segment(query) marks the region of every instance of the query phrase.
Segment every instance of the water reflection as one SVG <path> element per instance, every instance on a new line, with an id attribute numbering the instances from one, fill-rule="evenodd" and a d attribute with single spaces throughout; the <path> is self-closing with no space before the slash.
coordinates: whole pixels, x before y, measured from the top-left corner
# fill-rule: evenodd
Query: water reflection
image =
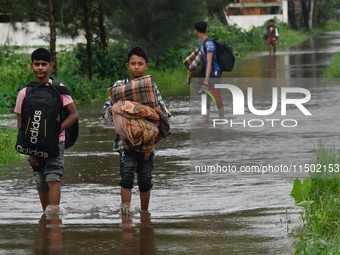
<path id="1" fill-rule="evenodd" d="M 63 255 L 67 253 L 63 247 L 62 226 L 62 221 L 58 213 L 47 215 L 44 213 L 41 217 L 39 224 L 39 231 L 37 243 L 37 247 L 33 250 L 35 255 Z"/>
<path id="2" fill-rule="evenodd" d="M 156 251 L 154 243 L 154 236 L 153 238 L 154 232 L 153 228 L 151 225 L 151 221 L 150 216 L 152 215 L 148 212 L 142 211 L 140 214 L 139 238 L 138 242 L 135 235 L 137 235 L 136 230 L 134 226 L 133 219 L 130 215 L 122 215 L 122 255 L 126 255 L 143 254 L 152 255 L 156 254 Z M 136 253 L 137 250 L 140 253 Z"/>

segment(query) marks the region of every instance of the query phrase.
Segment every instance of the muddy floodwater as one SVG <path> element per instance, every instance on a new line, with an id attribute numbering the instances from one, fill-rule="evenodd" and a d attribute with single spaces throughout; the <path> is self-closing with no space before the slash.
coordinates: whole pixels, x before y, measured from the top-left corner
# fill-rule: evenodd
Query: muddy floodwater
<path id="1" fill-rule="evenodd" d="M 100 119 L 101 105 L 86 106 L 79 109 L 81 134 L 77 144 L 65 153 L 65 173 L 62 184 L 62 210 L 59 216 L 42 213 L 35 188 L 32 171 L 25 160 L 0 169 L 0 254 L 8 255 L 51 254 L 91 254 L 95 255 L 130 254 L 163 255 L 194 254 L 224 254 L 228 255 L 253 254 L 294 254 L 294 229 L 300 225 L 299 217 L 300 209 L 295 206 L 290 194 L 294 177 L 250 175 L 198 174 L 190 171 L 190 97 L 166 98 L 166 102 L 173 115 L 171 120 L 172 134 L 157 145 L 154 161 L 154 185 L 151 196 L 150 213 L 140 213 L 138 188 L 133 188 L 132 215 L 126 219 L 119 214 L 120 201 L 119 188 L 119 155 L 112 152 L 114 133 L 112 125 Z M 303 43 L 285 51 L 279 51 L 275 57 L 268 56 L 266 52 L 238 60 L 235 70 L 229 77 L 254 78 L 310 78 L 321 77 L 334 54 L 340 51 L 340 33 L 328 33 L 310 39 Z M 219 152 L 232 163 L 243 164 L 272 160 L 277 163 L 292 157 L 296 162 L 313 161 L 317 145 L 316 124 L 282 139 L 273 140 L 274 147 L 257 145 L 257 139 L 264 139 L 264 132 L 245 131 L 241 134 L 236 132 L 228 136 L 228 142 L 219 144 Z M 309 88 L 316 99 L 310 107 L 311 111 L 324 113 L 323 121 L 327 128 L 319 131 L 326 143 L 337 142 L 340 124 L 337 115 L 339 111 L 340 87 L 322 88 L 314 85 Z M 7 115 L 1 126 L 15 126 L 15 115 Z M 244 144 L 242 151 L 228 150 L 237 144 Z M 272 140 L 275 132 L 270 130 L 267 138 Z M 201 150 L 208 149 L 204 143 Z M 264 91 L 272 88 L 262 87 Z"/>

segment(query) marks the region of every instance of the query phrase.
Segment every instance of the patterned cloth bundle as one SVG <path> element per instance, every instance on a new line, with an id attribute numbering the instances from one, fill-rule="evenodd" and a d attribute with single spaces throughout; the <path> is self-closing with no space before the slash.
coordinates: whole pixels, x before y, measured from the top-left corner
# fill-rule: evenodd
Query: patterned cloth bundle
<path id="1" fill-rule="evenodd" d="M 136 148 L 145 147 L 145 155 L 144 157 L 146 161 L 152 152 L 154 144 L 156 143 L 159 136 L 159 116 L 156 111 L 152 108 L 145 105 L 140 104 L 136 102 L 126 101 L 120 101 L 113 105 L 113 120 L 115 127 L 116 132 L 120 135 L 124 142 L 124 147 L 129 150 Z"/>
<path id="2" fill-rule="evenodd" d="M 190 54 L 183 62 L 184 65 L 188 71 L 188 76 L 193 78 L 196 77 L 196 78 L 203 77 L 203 72 L 204 66 L 203 68 L 202 54 L 198 48 Z"/>
<path id="3" fill-rule="evenodd" d="M 125 100 L 137 102 L 151 107 L 155 107 L 158 105 L 158 101 L 156 91 L 153 85 L 154 81 L 153 76 L 149 75 L 135 79 L 128 83 L 119 85 L 115 87 L 107 89 L 111 100 L 113 104 L 121 100 L 125 101 Z"/>

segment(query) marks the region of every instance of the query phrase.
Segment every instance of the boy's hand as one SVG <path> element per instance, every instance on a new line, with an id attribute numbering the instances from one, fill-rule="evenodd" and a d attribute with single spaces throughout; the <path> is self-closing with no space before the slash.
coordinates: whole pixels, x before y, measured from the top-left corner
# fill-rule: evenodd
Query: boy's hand
<path id="1" fill-rule="evenodd" d="M 113 111 L 112 107 L 111 106 L 108 110 L 108 111 L 110 114 L 111 116 Z"/>
<path id="2" fill-rule="evenodd" d="M 39 157 L 30 155 L 29 158 L 29 160 L 28 160 L 31 166 L 38 166 L 40 165 L 40 161 Z"/>

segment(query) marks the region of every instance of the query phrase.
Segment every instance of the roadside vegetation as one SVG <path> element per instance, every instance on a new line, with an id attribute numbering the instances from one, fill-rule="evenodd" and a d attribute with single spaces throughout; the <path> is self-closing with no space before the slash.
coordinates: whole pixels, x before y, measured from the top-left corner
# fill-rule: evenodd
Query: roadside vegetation
<path id="1" fill-rule="evenodd" d="M 297 206 L 302 206 L 303 210 L 300 216 L 303 224 L 296 232 L 299 241 L 296 246 L 296 254 L 299 255 L 339 254 L 340 248 L 340 173 L 339 165 L 340 163 L 340 150 L 333 149 L 326 149 L 321 142 L 317 151 L 315 164 L 321 166 L 321 173 L 317 173 L 316 169 L 311 168 L 310 178 L 306 178 L 302 183 L 299 179 L 295 180 L 292 192 L 292 195 L 295 200 Z"/>
<path id="2" fill-rule="evenodd" d="M 325 78 L 340 78 L 340 74 L 339 69 L 340 71 L 340 53 L 338 53 L 334 55 L 329 66 L 325 72 L 324 75 Z"/>
<path id="3" fill-rule="evenodd" d="M 19 160 L 20 158 L 19 154 L 15 151 L 14 146 L 14 145 L 16 141 L 16 132 L 14 129 L 10 128 L 4 128 L 0 129 L 0 151 L 1 149 L 0 158 L 0 166 L 2 166 L 11 162 Z"/>

